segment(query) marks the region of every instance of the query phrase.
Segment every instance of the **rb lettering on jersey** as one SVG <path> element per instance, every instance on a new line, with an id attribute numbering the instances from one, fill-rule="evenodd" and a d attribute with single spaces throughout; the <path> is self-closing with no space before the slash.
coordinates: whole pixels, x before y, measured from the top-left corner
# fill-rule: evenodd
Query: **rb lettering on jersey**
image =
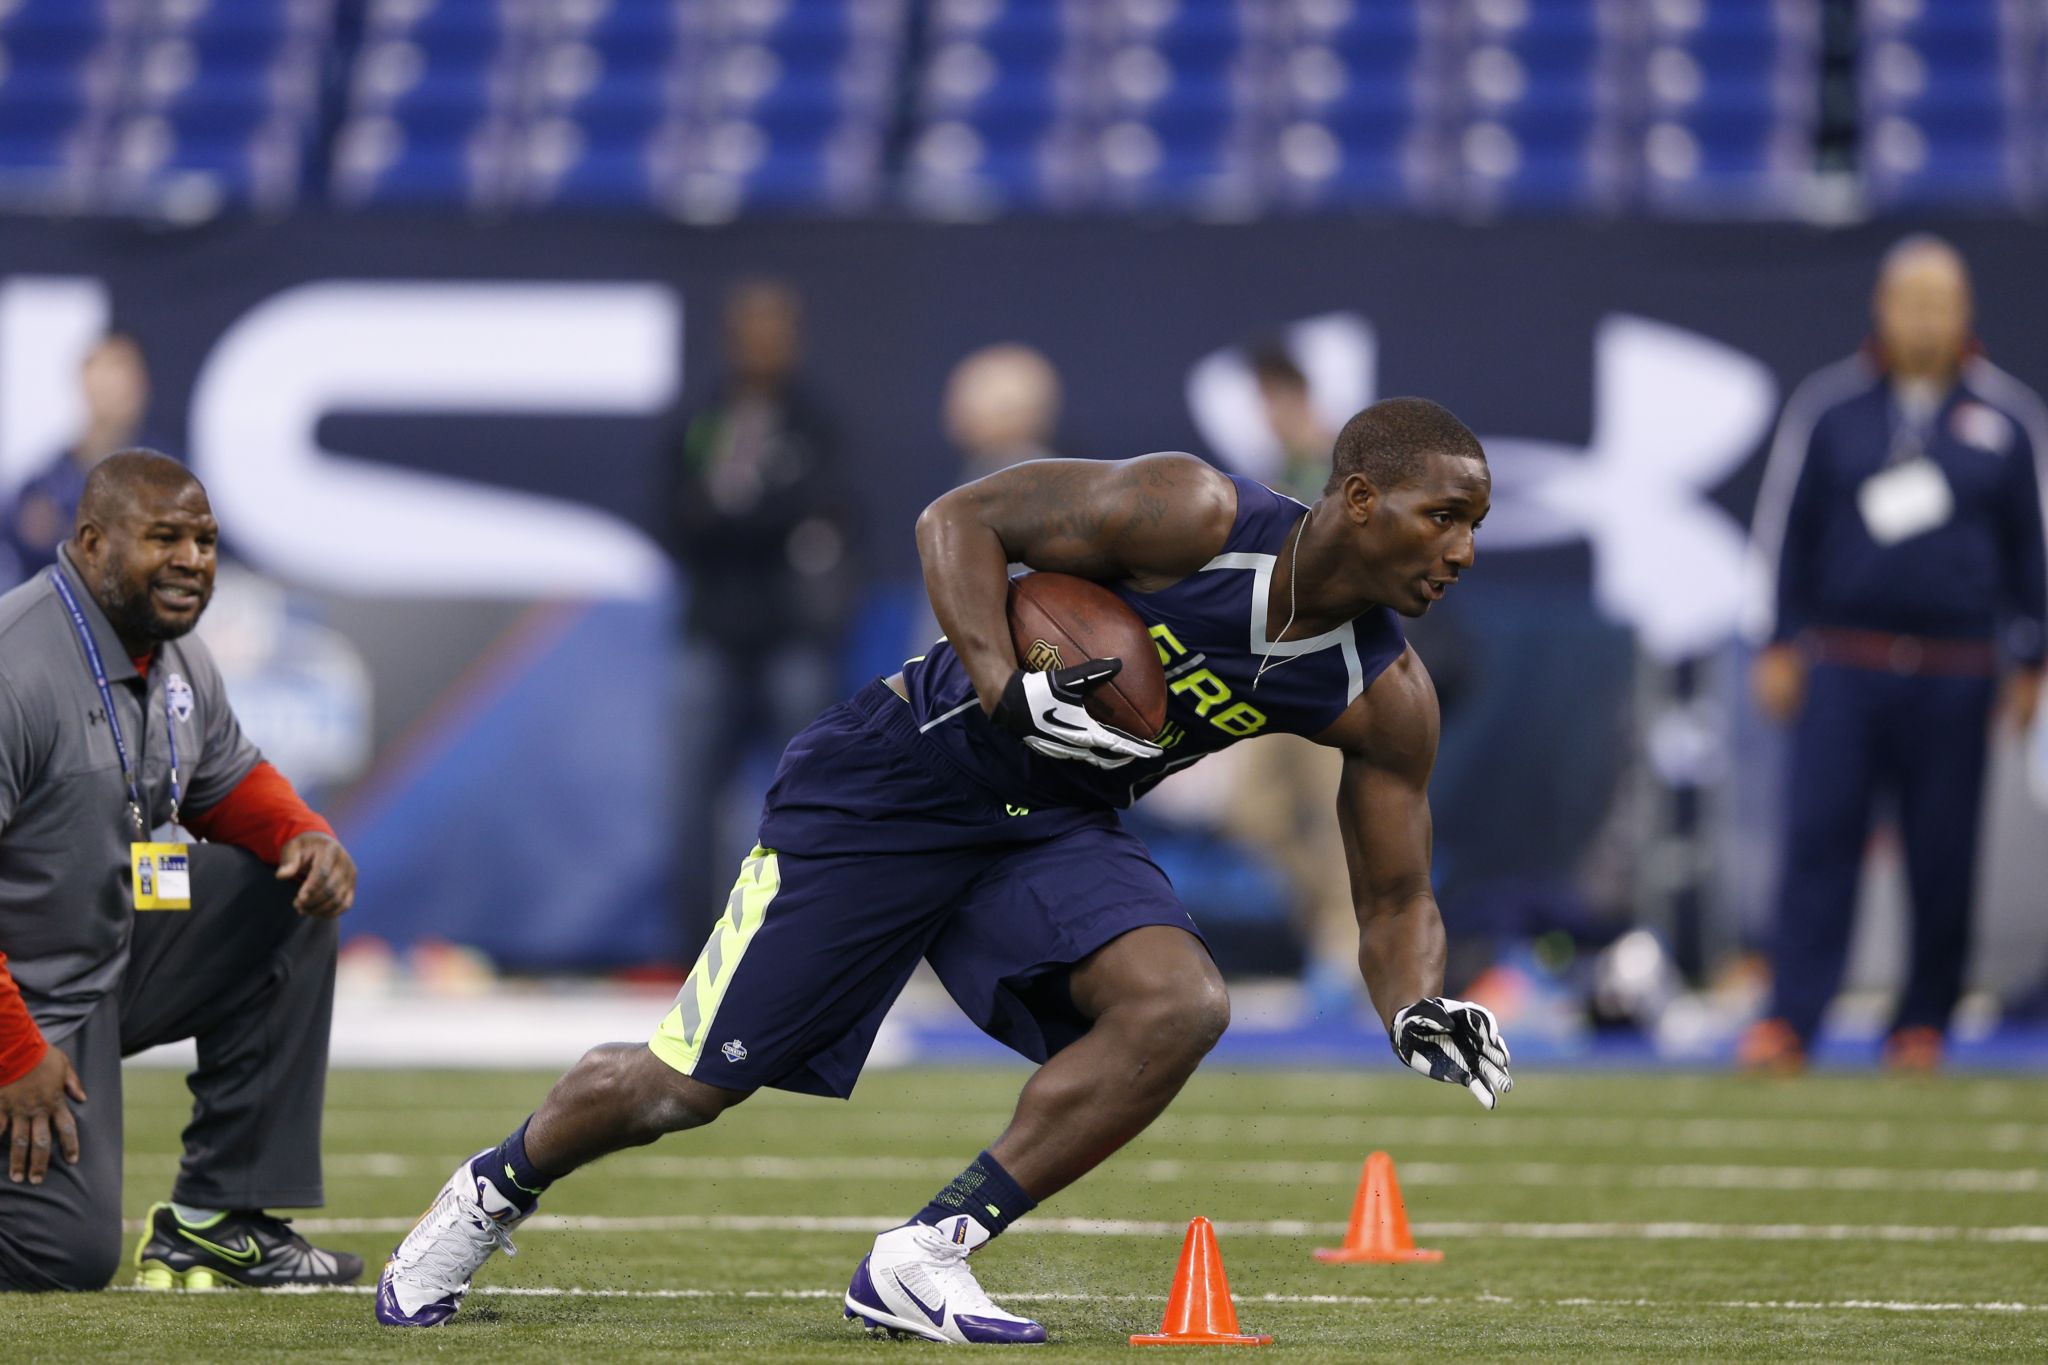
<path id="1" fill-rule="evenodd" d="M 1170 694 L 1188 697 L 1194 704 L 1197 715 L 1231 736 L 1241 738 L 1255 734 L 1267 725 L 1266 715 L 1246 702 L 1233 702 L 1231 688 L 1208 668 L 1198 667 L 1174 677 L 1175 663 L 1188 659 L 1189 652 L 1165 624 L 1156 624 L 1150 629 L 1162 666 L 1168 670 Z M 1158 742 L 1164 747 L 1172 746 L 1163 736 Z M 1180 735 L 1176 731 L 1172 740 L 1177 741 Z M 1170 721 L 1167 730 L 1176 729 Z"/>

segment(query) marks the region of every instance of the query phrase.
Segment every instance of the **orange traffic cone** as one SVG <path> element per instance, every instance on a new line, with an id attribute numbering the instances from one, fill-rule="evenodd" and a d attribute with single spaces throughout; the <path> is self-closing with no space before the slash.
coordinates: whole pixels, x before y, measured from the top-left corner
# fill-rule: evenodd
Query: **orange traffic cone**
<path id="1" fill-rule="evenodd" d="M 1130 1345 L 1222 1345 L 1260 1346 L 1273 1343 L 1272 1336 L 1241 1334 L 1212 1223 L 1199 1215 L 1190 1222 L 1159 1334 L 1131 1335 Z"/>
<path id="2" fill-rule="evenodd" d="M 1392 1160 L 1386 1152 L 1373 1152 L 1365 1162 L 1342 1248 L 1318 1248 L 1313 1253 L 1319 1261 L 1339 1263 L 1399 1263 L 1443 1260 L 1442 1251 L 1415 1248 Z"/>

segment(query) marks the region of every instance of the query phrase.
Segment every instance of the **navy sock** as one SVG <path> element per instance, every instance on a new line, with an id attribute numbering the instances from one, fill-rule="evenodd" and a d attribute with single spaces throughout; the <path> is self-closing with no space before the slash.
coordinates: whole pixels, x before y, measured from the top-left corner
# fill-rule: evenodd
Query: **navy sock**
<path id="1" fill-rule="evenodd" d="M 527 1155 L 525 1144 L 526 1130 L 531 1121 L 530 1116 L 498 1147 L 482 1154 L 472 1162 L 473 1172 L 490 1180 L 495 1188 L 524 1213 L 531 1213 L 536 1206 L 539 1196 L 552 1182 L 536 1170 Z"/>
<path id="2" fill-rule="evenodd" d="M 1038 1205 L 985 1149 L 967 1168 L 937 1193 L 926 1207 L 914 1216 L 913 1222 L 937 1225 L 947 1218 L 967 1213 L 987 1229 L 991 1238 L 1001 1234 L 1016 1220 L 1032 1210 Z"/>

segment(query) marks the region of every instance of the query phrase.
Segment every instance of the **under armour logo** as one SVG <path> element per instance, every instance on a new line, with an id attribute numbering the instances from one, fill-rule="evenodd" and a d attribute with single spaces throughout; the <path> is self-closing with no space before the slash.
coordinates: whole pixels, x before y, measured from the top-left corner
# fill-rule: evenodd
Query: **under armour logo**
<path id="1" fill-rule="evenodd" d="M 1776 383 L 1763 363 L 1718 341 L 1653 319 L 1610 313 L 1595 329 L 1591 437 L 1584 446 L 1480 433 L 1493 475 L 1493 510 L 1478 544 L 1482 560 L 1488 551 L 1533 550 L 1583 540 L 1592 545 L 1594 601 L 1605 614 L 1636 629 L 1646 649 L 1665 659 L 1685 658 L 1715 646 L 1735 632 L 1742 614 L 1747 532 L 1706 495 L 1750 457 L 1775 415 Z M 1226 348 L 1197 361 L 1187 380 L 1191 414 L 1210 445 L 1238 472 L 1272 481 L 1286 471 L 1244 353 Z M 1378 339 L 1369 321 L 1354 313 L 1333 313 L 1298 321 L 1283 333 L 1289 352 L 1308 379 L 1315 413 L 1333 429 L 1376 397 Z"/>
<path id="2" fill-rule="evenodd" d="M 88 720 L 91 725 L 105 724 L 105 714 L 102 708 L 94 708 L 88 712 Z"/>

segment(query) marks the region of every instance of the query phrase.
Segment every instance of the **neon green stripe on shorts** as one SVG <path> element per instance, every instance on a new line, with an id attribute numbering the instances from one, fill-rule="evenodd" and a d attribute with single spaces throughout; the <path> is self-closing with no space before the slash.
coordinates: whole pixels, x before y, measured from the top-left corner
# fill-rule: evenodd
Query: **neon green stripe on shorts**
<path id="1" fill-rule="evenodd" d="M 713 1031 L 718 1007 L 752 940 L 764 920 L 767 908 L 779 889 L 779 871 L 776 852 L 756 847 L 744 862 L 726 907 L 675 1002 L 648 1045 L 669 1066 L 684 1074 L 692 1074 Z"/>

